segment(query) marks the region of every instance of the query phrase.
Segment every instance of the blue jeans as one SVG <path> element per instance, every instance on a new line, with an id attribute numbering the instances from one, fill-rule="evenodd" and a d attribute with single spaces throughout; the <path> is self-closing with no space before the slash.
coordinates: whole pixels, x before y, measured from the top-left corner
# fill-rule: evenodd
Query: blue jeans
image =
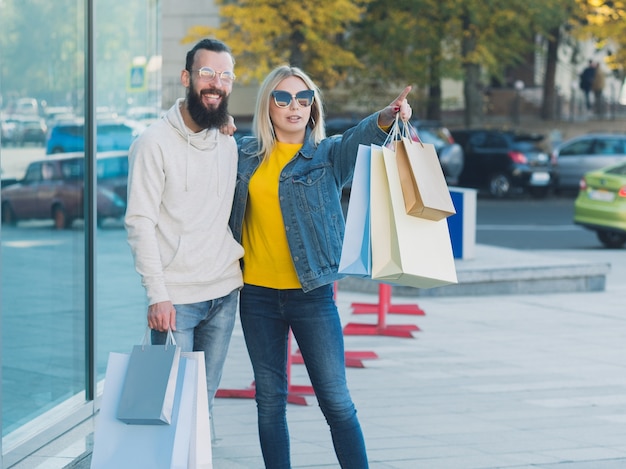
<path id="1" fill-rule="evenodd" d="M 240 316 L 245 339 L 254 372 L 260 443 L 266 467 L 270 469 L 290 468 L 290 452 L 286 413 L 288 382 L 286 372 L 289 329 L 293 331 L 319 404 L 329 426 L 336 455 L 342 468 L 364 469 L 368 467 L 365 445 L 360 425 L 346 383 L 344 348 L 342 327 L 334 299 L 332 285 L 326 285 L 306 293 L 299 289 L 279 290 L 245 284 L 241 292 L 240 299 Z"/>
<path id="2" fill-rule="evenodd" d="M 176 312 L 176 329 L 173 333 L 176 343 L 183 352 L 196 351 L 204 351 L 205 355 L 206 378 L 209 401 L 209 406 L 211 414 L 214 400 L 221 378 L 236 317 L 238 290 L 234 290 L 226 296 L 211 300 L 197 303 L 174 305 Z M 152 344 L 165 344 L 167 333 L 151 330 Z"/>

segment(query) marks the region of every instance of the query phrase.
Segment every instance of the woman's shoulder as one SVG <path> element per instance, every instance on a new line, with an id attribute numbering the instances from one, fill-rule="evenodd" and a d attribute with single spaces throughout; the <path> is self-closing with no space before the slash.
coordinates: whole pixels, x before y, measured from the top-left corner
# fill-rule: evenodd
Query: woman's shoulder
<path id="1" fill-rule="evenodd" d="M 259 144 L 257 138 L 253 136 L 244 136 L 239 140 L 238 145 L 239 151 L 243 154 L 249 155 L 256 154 L 258 151 Z"/>

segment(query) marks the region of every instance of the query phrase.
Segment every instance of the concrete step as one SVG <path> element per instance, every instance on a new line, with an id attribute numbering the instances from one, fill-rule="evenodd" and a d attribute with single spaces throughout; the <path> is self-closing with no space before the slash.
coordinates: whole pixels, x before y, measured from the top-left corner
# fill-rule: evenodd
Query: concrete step
<path id="1" fill-rule="evenodd" d="M 611 268 L 610 263 L 562 258 L 517 250 L 484 245 L 476 245 L 474 259 L 456 259 L 458 284 L 426 289 L 420 289 L 403 286 L 393 286 L 393 293 L 397 296 L 416 296 L 427 297 L 532 294 L 567 292 L 590 292 L 605 291 L 606 277 Z M 374 293 L 378 291 L 379 282 L 369 279 L 354 277 L 346 277 L 338 282 L 338 289 L 366 293 Z"/>

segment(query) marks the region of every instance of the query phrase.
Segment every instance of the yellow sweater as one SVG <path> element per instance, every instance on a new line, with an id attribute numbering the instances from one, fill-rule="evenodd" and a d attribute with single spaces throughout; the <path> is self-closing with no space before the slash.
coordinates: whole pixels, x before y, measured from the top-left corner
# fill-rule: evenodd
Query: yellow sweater
<path id="1" fill-rule="evenodd" d="M 277 289 L 294 289 L 301 288 L 293 263 L 287 240 L 284 223 L 280 207 L 278 195 L 278 183 L 280 173 L 284 167 L 294 156 L 302 145 L 277 142 L 276 146 L 271 154 L 259 167 L 250 180 L 248 201 L 243 225 L 242 242 L 244 253 L 243 259 L 244 263 L 243 276 L 245 283 L 258 286 Z"/>

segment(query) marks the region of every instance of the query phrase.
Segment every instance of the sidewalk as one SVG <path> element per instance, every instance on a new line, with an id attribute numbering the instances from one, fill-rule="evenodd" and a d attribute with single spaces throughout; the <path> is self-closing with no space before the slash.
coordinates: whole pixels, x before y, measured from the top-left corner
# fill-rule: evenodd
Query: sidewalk
<path id="1" fill-rule="evenodd" d="M 348 380 L 365 435 L 371 467 L 378 469 L 540 469 L 614 469 L 626 467 L 626 295 L 626 250 L 520 251 L 487 248 L 481 252 L 481 262 L 496 262 L 485 257 L 494 254 L 499 258 L 558 259 L 562 262 L 611 264 L 603 291 L 479 295 L 475 296 L 417 297 L 392 295 L 393 304 L 418 304 L 425 316 L 389 314 L 386 323 L 416 325 L 421 329 L 410 338 L 371 336 L 345 336 L 346 351 L 374 351 L 378 358 L 363 360 L 364 368 L 347 367 Z M 256 469 L 264 467 L 257 437 L 255 404 L 252 399 L 219 398 L 214 410 L 217 442 L 214 451 L 214 469 Z M 338 468 L 326 423 L 312 396 L 307 396 L 307 405 L 288 405 L 293 468 Z M 19 465 L 14 467 L 48 469 L 64 467 L 88 468 L 93 428 L 93 419 L 40 453 L 41 464 Z M 253 378 L 239 323 L 233 337 L 221 387 L 231 389 L 248 388 Z M 353 315 L 351 305 L 355 302 L 377 303 L 376 293 L 360 293 L 340 288 L 336 297 L 343 322 L 376 323 L 376 315 Z M 291 385 L 310 385 L 303 365 L 292 365 Z M 73 452 L 83 455 L 68 465 L 52 465 Z"/>
<path id="2" fill-rule="evenodd" d="M 388 324 L 416 324 L 422 329 L 411 338 L 345 336 L 346 351 L 375 351 L 379 359 L 365 360 L 365 368 L 347 368 L 348 378 L 366 438 L 372 468 L 478 469 L 507 468 L 609 469 L 626 467 L 626 318 L 623 307 L 626 302 L 626 250 L 585 252 L 589 260 L 599 257 L 622 265 L 611 272 L 605 292 L 442 298 L 395 298 L 397 303 L 418 304 L 427 313 L 423 316 L 388 315 Z M 219 442 L 213 453 L 216 469 L 263 467 L 257 442 L 255 404 L 247 400 L 224 399 L 217 402 L 215 416 Z M 337 467 L 327 427 L 313 398 L 308 406 L 288 406 L 294 468 Z M 235 335 L 223 382 L 224 388 L 251 384 L 241 333 Z M 338 303 L 344 322 L 375 322 L 373 315 L 351 315 L 351 302 L 376 302 L 376 295 L 338 291 Z M 292 384 L 308 384 L 303 365 L 292 366 Z M 578 258 L 581 252 L 560 252 L 538 254 Z"/>

